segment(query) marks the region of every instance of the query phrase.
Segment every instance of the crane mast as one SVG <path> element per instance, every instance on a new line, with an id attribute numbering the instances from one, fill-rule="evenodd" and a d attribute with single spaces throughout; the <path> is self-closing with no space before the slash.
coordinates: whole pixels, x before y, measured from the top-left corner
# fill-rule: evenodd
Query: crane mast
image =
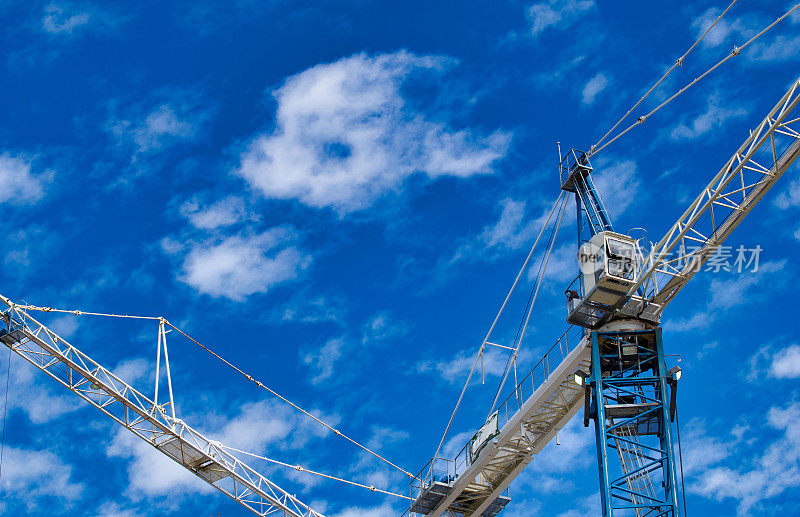
<path id="1" fill-rule="evenodd" d="M 603 515 L 679 516 L 677 483 L 670 422 L 674 419 L 677 382 L 680 377 L 680 368 L 667 369 L 658 321 L 664 308 L 687 283 L 800 155 L 800 134 L 791 126 L 797 124 L 796 108 L 800 99 L 800 80 L 795 82 L 661 240 L 644 256 L 638 242 L 629 237 L 605 231 L 594 235 L 579 251 L 581 292 L 568 291 L 569 307 L 568 321 L 587 328 L 591 341 L 591 371 L 576 370 L 576 381 L 586 385 L 584 426 L 594 419 Z M 570 179 L 592 173 L 587 157 L 572 151 L 579 158 L 568 163 L 567 181 L 562 181 L 562 189 L 571 191 Z M 576 194 L 576 203 L 585 205 L 582 212 L 591 214 L 590 196 Z M 619 461 L 616 468 L 612 459 L 615 454 Z"/>
<path id="2" fill-rule="evenodd" d="M 168 386 L 169 400 L 158 404 L 158 373 L 154 399 L 149 398 L 38 321 L 6 297 L 0 295 L 0 300 L 7 308 L 0 313 L 0 341 L 14 352 L 147 443 L 254 514 L 262 516 L 282 514 L 287 517 L 324 517 L 245 463 L 225 445 L 207 438 L 176 416 L 172 396 L 171 381 Z M 159 355 L 164 351 L 165 367 L 169 372 L 165 333 L 162 322 L 159 326 Z"/>

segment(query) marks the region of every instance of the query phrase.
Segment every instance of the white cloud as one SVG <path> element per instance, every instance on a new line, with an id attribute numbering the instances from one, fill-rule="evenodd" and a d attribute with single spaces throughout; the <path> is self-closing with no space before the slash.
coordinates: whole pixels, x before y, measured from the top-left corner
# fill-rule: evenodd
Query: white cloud
<path id="1" fill-rule="evenodd" d="M 557 282 L 559 286 L 574 279 L 578 273 L 577 251 L 574 243 L 570 242 L 552 250 L 547 266 L 545 277 L 548 280 Z M 529 269 L 528 276 L 529 280 L 532 280 L 538 272 L 538 267 L 537 262 L 541 262 L 543 255 L 534 260 L 534 266 Z"/>
<path id="2" fill-rule="evenodd" d="M 55 497 L 60 507 L 67 506 L 80 498 L 84 488 L 82 484 L 72 481 L 72 467 L 64 463 L 54 454 L 48 451 L 26 450 L 5 445 L 3 460 L 3 474 L 0 487 L 4 493 L 25 502 L 31 510 L 38 506 L 37 500 L 46 497 Z"/>
<path id="3" fill-rule="evenodd" d="M 314 385 L 333 382 L 342 382 L 349 377 L 349 373 L 357 369 L 373 355 L 375 349 L 406 333 L 408 329 L 406 325 L 401 322 L 396 321 L 388 311 L 379 311 L 366 320 L 360 327 L 360 335 L 348 332 L 341 336 L 329 339 L 322 345 L 306 351 L 301 351 L 300 356 L 304 364 L 308 365 L 313 374 L 309 381 Z M 336 370 L 340 364 L 347 364 L 350 371 Z"/>
<path id="4" fill-rule="evenodd" d="M 181 206 L 180 211 L 183 216 L 186 217 L 195 228 L 209 230 L 230 226 L 245 219 L 253 218 L 245 209 L 244 201 L 240 197 L 231 196 L 208 206 L 203 206 L 199 201 L 195 200 L 188 201 Z"/>
<path id="5" fill-rule="evenodd" d="M 347 311 L 345 301 L 340 297 L 315 296 L 309 293 L 298 293 L 283 307 L 279 310 L 279 316 L 282 321 L 296 321 L 306 323 L 315 323 L 332 322 L 342 324 L 344 316 Z"/>
<path id="6" fill-rule="evenodd" d="M 372 316 L 362 327 L 362 335 L 361 340 L 363 344 L 375 344 L 401 336 L 407 332 L 407 326 L 400 322 L 396 321 L 388 311 L 379 311 Z"/>
<path id="7" fill-rule="evenodd" d="M 398 513 L 396 509 L 393 508 L 391 504 L 386 503 L 382 505 L 374 507 L 349 507 L 336 514 L 332 517 L 395 517 Z"/>
<path id="8" fill-rule="evenodd" d="M 441 58 L 419 57 L 403 51 L 374 57 L 359 54 L 328 64 L 317 65 L 288 79 L 274 94 L 277 104 L 275 131 L 254 137 L 242 154 L 238 173 L 268 198 L 296 199 L 309 206 L 319 208 L 330 207 L 342 214 L 366 208 L 385 193 L 397 190 L 405 179 L 420 171 L 431 178 L 447 175 L 462 177 L 493 172 L 494 163 L 506 154 L 511 135 L 498 131 L 486 137 L 477 136 L 470 130 L 453 130 L 445 123 L 428 119 L 408 105 L 401 90 L 405 77 L 412 72 L 441 70 L 445 64 Z"/>
<path id="9" fill-rule="evenodd" d="M 196 493 L 211 493 L 214 489 L 170 458 L 157 450 L 147 442 L 141 439 L 126 429 L 119 428 L 105 451 L 110 458 L 118 457 L 131 460 L 127 466 L 129 485 L 126 494 L 134 500 L 138 499 L 143 495 L 148 496 L 169 495 L 176 498 L 181 495 Z"/>
<path id="10" fill-rule="evenodd" d="M 137 517 L 141 514 L 132 509 L 126 508 L 114 502 L 108 502 L 104 503 L 97 509 L 97 517 Z"/>
<path id="11" fill-rule="evenodd" d="M 590 105 L 594 103 L 598 95 L 608 87 L 609 81 L 606 75 L 602 73 L 599 73 L 589 80 L 582 90 L 581 98 L 584 105 Z"/>
<path id="12" fill-rule="evenodd" d="M 491 259 L 498 257 L 508 251 L 513 251 L 532 244 L 539 231 L 546 222 L 550 211 L 549 207 L 544 208 L 540 216 L 534 219 L 526 218 L 527 206 L 526 202 L 505 198 L 499 204 L 501 209 L 497 221 L 486 225 L 479 234 L 462 240 L 453 254 L 443 266 L 448 268 L 457 262 Z"/>
<path id="13" fill-rule="evenodd" d="M 12 364 L 9 392 L 16 395 L 9 398 L 8 407 L 10 411 L 17 409 L 22 410 L 33 424 L 43 424 L 51 422 L 66 414 L 81 408 L 85 403 L 78 398 L 71 394 L 66 394 L 62 388 L 44 374 L 25 361 L 18 357 L 12 357 L 13 365 Z"/>
<path id="14" fill-rule="evenodd" d="M 746 303 L 751 300 L 750 294 L 753 287 L 759 284 L 766 276 L 783 270 L 786 264 L 786 260 L 780 261 L 770 261 L 762 263 L 755 272 L 747 270 L 729 279 L 712 278 L 710 286 L 710 298 L 705 308 L 696 311 L 691 317 L 682 319 L 672 320 L 667 323 L 674 331 L 685 332 L 708 327 L 720 316 L 732 308 Z"/>
<path id="15" fill-rule="evenodd" d="M 88 24 L 91 16 L 90 12 L 65 12 L 64 6 L 52 3 L 45 7 L 45 12 L 42 21 L 42 28 L 47 32 L 53 34 L 60 34 L 65 33 L 70 34 L 76 29 L 84 26 Z"/>
<path id="16" fill-rule="evenodd" d="M 800 52 L 800 36 L 795 36 L 791 37 L 783 35 L 778 35 L 771 41 L 763 42 L 759 41 L 753 44 L 752 50 L 748 53 L 748 57 L 751 61 L 768 63 L 783 62 L 797 59 Z"/>
<path id="17" fill-rule="evenodd" d="M 711 295 L 710 307 L 717 309 L 726 309 L 746 303 L 749 299 L 747 295 L 750 288 L 760 283 L 764 275 L 775 273 L 783 270 L 786 264 L 786 260 L 779 261 L 770 261 L 760 264 L 757 272 L 753 272 L 749 274 L 745 273 L 739 275 L 731 280 L 712 279 L 710 287 Z"/>
<path id="18" fill-rule="evenodd" d="M 499 202 L 502 208 L 499 219 L 492 225 L 485 227 L 479 237 L 479 241 L 489 247 L 500 247 L 513 250 L 520 248 L 531 240 L 541 228 L 544 221 L 537 220 L 526 222 L 525 217 L 526 202 L 507 198 Z"/>
<path id="19" fill-rule="evenodd" d="M 131 153 L 131 163 L 175 147 L 179 144 L 196 141 L 201 135 L 202 126 L 210 116 L 210 109 L 202 105 L 197 92 L 179 91 L 171 91 L 158 94 L 161 102 L 146 101 L 119 108 L 117 100 L 110 103 L 111 114 L 106 123 L 105 128 L 114 138 L 123 151 Z M 121 115 L 116 112 L 121 111 Z"/>
<path id="20" fill-rule="evenodd" d="M 756 451 L 749 460 L 739 451 L 737 457 L 735 467 L 721 466 L 697 469 L 694 483 L 688 483 L 687 488 L 692 492 L 719 501 L 729 498 L 738 500 L 737 514 L 741 516 L 753 514 L 753 509 L 764 501 L 775 497 L 790 489 L 800 486 L 800 431 L 796 425 L 800 415 L 800 403 L 793 403 L 785 407 L 771 407 L 767 413 L 767 425 L 765 431 L 772 430 L 782 433 L 761 451 Z M 713 451 L 717 457 L 725 456 L 736 450 L 724 444 L 718 444 L 729 451 Z"/>
<path id="21" fill-rule="evenodd" d="M 206 422 L 212 430 L 199 430 L 206 436 L 227 446 L 261 455 L 268 454 L 269 449 L 286 450 L 299 450 L 307 446 L 309 439 L 330 436 L 330 431 L 284 404 L 276 401 L 259 401 L 242 405 L 235 416 L 227 420 L 216 415 L 190 416 L 186 420 Z M 108 457 L 130 460 L 127 465 L 129 485 L 126 494 L 135 501 L 143 497 L 168 496 L 174 505 L 182 496 L 210 493 L 213 488 L 171 459 L 126 429 L 119 429 L 105 451 Z M 316 411 L 311 412 L 332 425 L 339 425 L 339 419 L 334 415 L 324 415 Z M 247 457 L 246 462 L 256 465 L 257 461 Z"/>
<path id="22" fill-rule="evenodd" d="M 332 377 L 335 365 L 342 356 L 345 343 L 344 338 L 335 338 L 329 340 L 322 346 L 318 349 L 307 353 L 303 356 L 303 362 L 314 370 L 315 374 L 311 379 L 311 384 L 318 385 Z"/>
<path id="23" fill-rule="evenodd" d="M 38 175 L 31 174 L 31 162 L 21 157 L 14 157 L 7 153 L 1 153 L 0 158 L 0 203 L 25 204 L 32 204 L 41 199 L 44 193 L 44 186 L 51 181 L 53 176 L 52 172 L 48 172 Z"/>
<path id="24" fill-rule="evenodd" d="M 461 351 L 449 360 L 439 361 L 425 360 L 418 363 L 416 369 L 418 373 L 435 373 L 441 378 L 451 383 L 457 383 L 465 381 L 468 374 L 475 361 L 475 351 Z M 486 376 L 499 377 L 503 375 L 508 357 L 508 351 L 501 352 L 498 348 L 489 346 L 484 353 L 482 366 L 480 360 L 472 377 L 473 382 L 480 382 L 482 370 Z"/>
<path id="25" fill-rule="evenodd" d="M 119 26 L 126 21 L 127 17 L 99 9 L 93 5 L 91 9 L 81 8 L 71 2 L 52 2 L 44 7 L 44 11 L 41 21 L 41 29 L 53 37 L 74 37 L 79 34 L 84 34 L 89 31 L 98 32 L 106 32 Z"/>
<path id="26" fill-rule="evenodd" d="M 547 29 L 556 26 L 566 29 L 570 25 L 582 14 L 594 8 L 596 4 L 593 0 L 551 0 L 551 1 L 532 4 L 528 9 L 528 17 L 531 25 L 530 31 L 533 36 L 536 36 Z"/>
<path id="27" fill-rule="evenodd" d="M 112 372 L 129 385 L 136 387 L 137 383 L 141 381 L 147 381 L 154 380 L 155 376 L 151 362 L 143 358 L 133 358 L 123 360 L 113 368 Z"/>
<path id="28" fill-rule="evenodd" d="M 735 449 L 736 445 L 741 441 L 742 435 L 722 438 L 709 435 L 706 430 L 705 420 L 697 419 L 691 419 L 683 431 L 684 452 L 683 457 L 683 468 L 686 476 L 696 475 L 730 456 Z"/>
<path id="29" fill-rule="evenodd" d="M 741 19 L 732 19 L 727 13 L 705 37 L 702 44 L 707 47 L 716 47 L 729 40 L 731 46 L 735 43 L 741 44 L 741 41 L 733 41 L 732 38 L 736 36 L 744 36 L 749 37 L 753 31 L 745 28 Z M 703 34 L 719 15 L 722 11 L 715 7 L 707 10 L 692 22 L 692 27 L 695 31 L 698 37 Z"/>
<path id="30" fill-rule="evenodd" d="M 76 332 L 79 326 L 79 323 L 76 317 L 71 315 L 65 315 L 54 318 L 46 325 L 57 334 L 62 337 L 68 339 Z"/>
<path id="31" fill-rule="evenodd" d="M 624 213 L 637 197 L 640 187 L 640 183 L 637 174 L 637 165 L 633 160 L 615 161 L 613 165 L 606 165 L 606 162 L 598 162 L 600 166 L 595 168 L 595 172 L 592 174 L 593 182 L 602 199 L 612 221 Z"/>
<path id="32" fill-rule="evenodd" d="M 790 208 L 800 206 L 800 178 L 796 179 L 793 179 L 786 189 L 777 196 L 775 200 L 775 205 L 779 208 L 784 210 Z"/>
<path id="33" fill-rule="evenodd" d="M 244 236 L 235 235 L 219 240 L 196 244 L 188 253 L 183 264 L 183 273 L 179 279 L 202 293 L 217 297 L 226 297 L 232 300 L 240 301 L 255 293 L 264 293 L 279 284 L 296 279 L 307 266 L 310 258 L 293 245 L 289 245 L 294 239 L 294 230 L 284 227 L 275 227 L 260 234 Z"/>
<path id="34" fill-rule="evenodd" d="M 793 379 L 800 377 L 800 346 L 795 344 L 787 347 L 779 351 L 773 355 L 769 371 L 772 377 Z"/>
<path id="35" fill-rule="evenodd" d="M 719 95 L 712 95 L 709 99 L 706 111 L 698 116 L 690 122 L 685 122 L 680 124 L 673 128 L 670 135 L 673 140 L 689 140 L 694 139 L 706 134 L 713 129 L 723 126 L 725 122 L 731 119 L 739 118 L 747 115 L 747 111 L 743 108 L 728 109 L 724 108 L 719 105 Z"/>

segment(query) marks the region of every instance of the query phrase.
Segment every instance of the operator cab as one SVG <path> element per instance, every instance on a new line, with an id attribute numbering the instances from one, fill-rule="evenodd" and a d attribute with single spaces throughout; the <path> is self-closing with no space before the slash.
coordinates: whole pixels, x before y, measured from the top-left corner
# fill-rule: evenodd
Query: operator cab
<path id="1" fill-rule="evenodd" d="M 628 236 L 610 231 L 604 231 L 595 235 L 581 246 L 578 252 L 578 258 L 580 273 L 577 279 L 579 290 L 575 289 L 575 281 L 567 291 L 568 301 L 568 322 L 588 328 L 595 327 L 607 313 L 625 305 L 627 293 L 638 281 L 640 253 L 636 241 Z"/>

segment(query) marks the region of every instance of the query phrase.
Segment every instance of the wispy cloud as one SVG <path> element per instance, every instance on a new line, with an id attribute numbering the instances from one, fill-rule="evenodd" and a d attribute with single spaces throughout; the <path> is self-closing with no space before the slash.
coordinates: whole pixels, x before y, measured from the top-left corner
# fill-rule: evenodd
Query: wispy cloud
<path id="1" fill-rule="evenodd" d="M 780 350 L 773 356 L 769 371 L 771 376 L 777 378 L 793 379 L 800 377 L 800 346 L 794 344 Z"/>
<path id="2" fill-rule="evenodd" d="M 709 97 L 706 111 L 696 117 L 690 121 L 685 121 L 679 124 L 672 129 L 670 135 L 672 139 L 677 141 L 684 140 L 691 140 L 705 135 L 714 129 L 721 129 L 727 121 L 745 116 L 749 113 L 745 108 L 741 107 L 735 108 L 725 108 L 720 105 L 720 98 L 718 93 Z"/>
<path id="3" fill-rule="evenodd" d="M 794 207 L 800 206 L 800 179 L 796 178 L 775 198 L 775 205 L 779 208 L 785 210 Z"/>
<path id="4" fill-rule="evenodd" d="M 784 270 L 787 260 L 771 261 L 760 264 L 757 272 L 745 272 L 733 278 L 726 279 L 712 278 L 710 286 L 710 298 L 705 309 L 695 311 L 694 315 L 683 319 L 671 320 L 667 323 L 674 331 L 686 332 L 708 327 L 713 322 L 732 308 L 749 302 L 752 299 L 748 295 L 752 287 L 763 281 L 765 277 Z"/>
<path id="5" fill-rule="evenodd" d="M 302 361 L 313 371 L 309 381 L 314 385 L 333 382 L 341 383 L 350 381 L 350 375 L 343 373 L 341 366 L 345 364 L 352 370 L 354 364 L 362 364 L 375 354 L 375 350 L 405 335 L 408 329 L 407 325 L 397 319 L 388 311 L 379 311 L 371 316 L 362 324 L 358 330 L 348 330 L 342 335 L 327 340 L 321 345 L 303 350 L 300 354 Z"/>
<path id="6" fill-rule="evenodd" d="M 72 507 L 75 501 L 81 497 L 84 489 L 83 485 L 73 480 L 72 467 L 61 460 L 58 456 L 48 451 L 28 450 L 10 446 L 6 443 L 3 456 L 3 474 L 0 486 L 5 494 L 16 500 L 24 501 L 30 511 L 40 506 L 61 507 Z"/>
<path id="7" fill-rule="evenodd" d="M 548 29 L 558 27 L 564 30 L 574 23 L 582 14 L 588 12 L 596 7 L 594 0 L 554 0 L 550 1 L 535 3 L 528 7 L 528 18 L 530 22 L 530 32 L 532 36 L 537 36 Z"/>
<path id="8" fill-rule="evenodd" d="M 484 137 L 471 130 L 457 130 L 412 108 L 403 96 L 402 87 L 408 74 L 442 72 L 446 62 L 443 58 L 418 56 L 402 52 L 372 56 L 360 54 L 328 64 L 318 65 L 290 78 L 273 93 L 277 103 L 276 130 L 255 136 L 242 154 L 238 173 L 267 198 L 296 199 L 309 206 L 319 208 L 330 207 L 343 214 L 366 208 L 387 192 L 397 190 L 406 178 L 419 171 L 431 179 L 447 175 L 462 177 L 492 173 L 496 161 L 504 156 L 509 146 L 510 134 L 498 131 Z"/>
<path id="9" fill-rule="evenodd" d="M 136 159 L 139 155 L 152 153 L 174 145 L 182 141 L 190 141 L 197 136 L 200 122 L 204 119 L 204 114 L 194 112 L 192 108 L 185 104 L 163 103 L 140 115 L 133 114 L 128 118 L 112 118 L 108 125 L 108 130 L 117 140 L 120 144 L 132 147 L 134 151 L 132 160 Z"/>
<path id="10" fill-rule="evenodd" d="M 22 156 L 13 156 L 8 153 L 1 153 L 0 158 L 0 185 L 4 186 L 0 192 L 0 203 L 6 203 L 22 205 L 32 204 L 40 200 L 45 195 L 45 188 L 52 180 L 54 176 L 53 171 L 44 171 L 37 175 L 32 173 L 32 161 Z"/>
<path id="11" fill-rule="evenodd" d="M 593 105 L 598 95 L 604 91 L 609 86 L 610 82 L 606 74 L 601 72 L 592 77 L 585 85 L 581 93 L 581 101 L 583 105 Z"/>
<path id="12" fill-rule="evenodd" d="M 766 425 L 755 431 L 762 434 L 780 433 L 777 439 L 766 444 L 762 450 L 757 450 L 750 457 L 746 457 L 740 447 L 737 453 L 736 467 L 732 467 L 716 464 L 735 450 L 726 444 L 705 440 L 710 446 L 704 447 L 706 456 L 696 470 L 694 483 L 687 483 L 688 491 L 719 501 L 730 498 L 738 501 L 737 514 L 741 516 L 753 514 L 758 505 L 765 501 L 776 497 L 788 490 L 800 486 L 800 432 L 795 424 L 800 416 L 800 403 L 795 402 L 785 406 L 773 406 L 766 412 Z M 684 457 L 697 457 L 695 453 L 687 453 Z"/>
<path id="13" fill-rule="evenodd" d="M 295 245 L 297 238 L 296 231 L 290 227 L 275 227 L 259 233 L 235 235 L 193 243 L 187 248 L 169 239 L 162 241 L 163 250 L 171 255 L 184 256 L 180 280 L 203 294 L 240 301 L 255 293 L 264 293 L 282 283 L 297 279 L 312 259 Z"/>
<path id="14" fill-rule="evenodd" d="M 742 43 L 739 41 L 733 41 L 732 38 L 738 36 L 744 36 L 749 38 L 753 33 L 752 29 L 746 28 L 741 18 L 737 18 L 731 17 L 729 13 L 714 26 L 705 37 L 702 44 L 706 47 L 716 47 L 724 43 L 728 43 L 732 46 L 735 43 Z M 698 37 L 706 31 L 721 13 L 721 9 L 715 7 L 707 10 L 698 17 L 692 21 L 692 27 Z"/>
<path id="15" fill-rule="evenodd" d="M 125 22 L 127 18 L 96 7 L 87 5 L 81 6 L 71 2 L 55 2 L 45 5 L 41 23 L 41 29 L 50 35 L 59 37 L 72 36 L 90 31 L 100 32 L 109 30 L 118 26 Z"/>
<path id="16" fill-rule="evenodd" d="M 243 199 L 236 196 L 230 196 L 209 205 L 203 204 L 197 199 L 193 199 L 182 204 L 180 208 L 181 215 L 187 218 L 192 225 L 196 228 L 206 230 L 211 230 L 230 226 L 245 220 L 255 220 L 259 218 L 247 210 Z"/>

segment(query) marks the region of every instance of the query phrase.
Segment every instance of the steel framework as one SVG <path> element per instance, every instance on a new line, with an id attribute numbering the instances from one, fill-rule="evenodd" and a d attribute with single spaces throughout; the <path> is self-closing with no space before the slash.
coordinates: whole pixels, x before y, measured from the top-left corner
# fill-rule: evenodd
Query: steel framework
<path id="1" fill-rule="evenodd" d="M 689 281 L 737 226 L 751 211 L 800 155 L 800 78 L 797 78 L 767 115 L 750 133 L 748 137 L 658 243 L 654 245 L 645 260 L 645 267 L 638 283 L 629 290 L 629 296 L 633 296 L 641 288 L 647 293 L 644 302 L 658 304 L 661 311 Z"/>
<path id="2" fill-rule="evenodd" d="M 678 517 L 678 498 L 672 444 L 667 388 L 670 378 L 665 365 L 660 328 L 650 330 L 596 331 L 591 333 L 592 349 L 592 369 L 589 384 L 592 396 L 590 413 L 595 425 L 603 516 L 635 515 L 641 517 Z M 612 449 L 619 456 L 619 463 L 616 467 L 610 456 Z"/>
<path id="3" fill-rule="evenodd" d="M 159 322 L 158 346 L 157 351 L 158 360 L 154 400 L 150 399 L 38 321 L 6 297 L 0 295 L 0 299 L 7 307 L 0 315 L 5 328 L 0 329 L 0 342 L 87 402 L 203 480 L 222 492 L 247 509 L 260 516 L 283 514 L 290 517 L 324 517 L 246 464 L 221 443 L 208 439 L 175 416 L 164 321 Z M 158 394 L 162 350 L 167 378 L 169 400 L 159 405 Z"/>

